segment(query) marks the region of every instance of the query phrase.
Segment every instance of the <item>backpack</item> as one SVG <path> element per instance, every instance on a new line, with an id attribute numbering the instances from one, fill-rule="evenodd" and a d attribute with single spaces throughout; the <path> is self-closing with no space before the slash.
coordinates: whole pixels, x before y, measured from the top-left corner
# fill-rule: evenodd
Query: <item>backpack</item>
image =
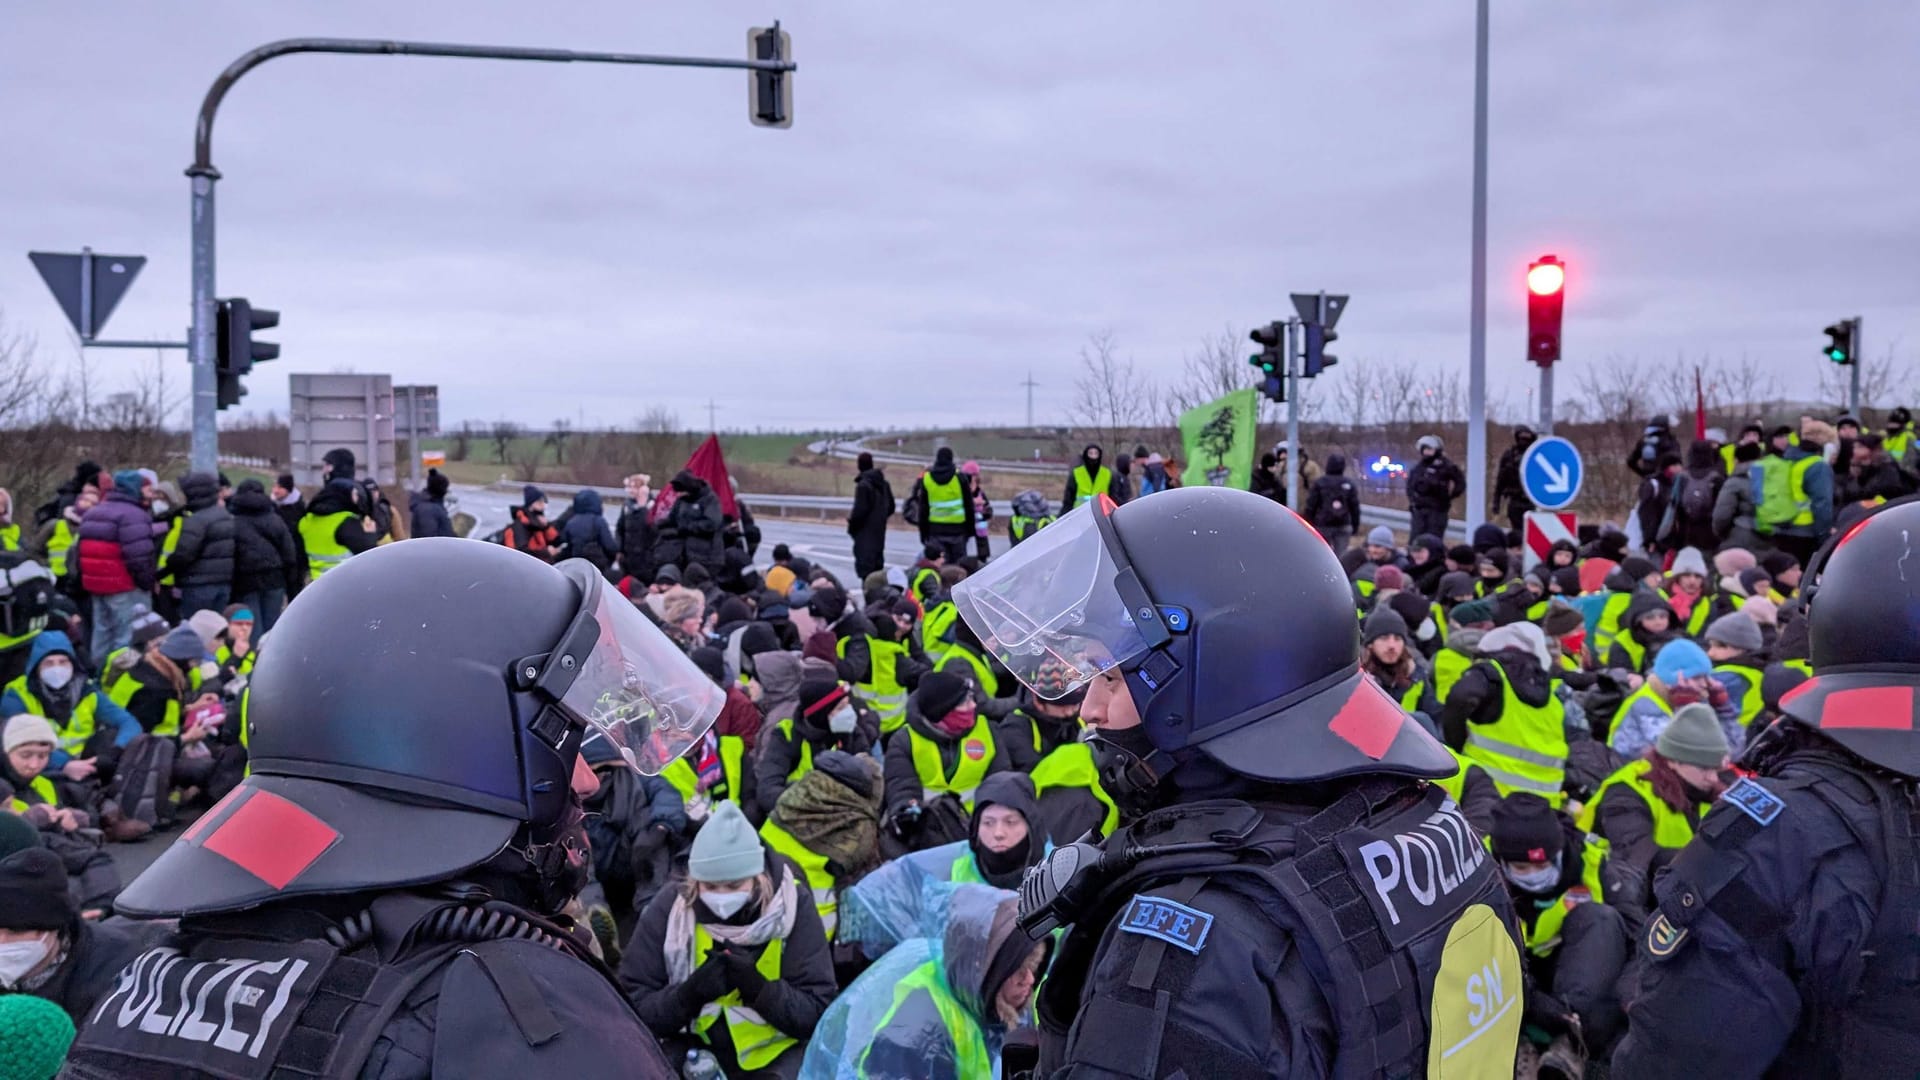
<path id="1" fill-rule="evenodd" d="M 923 482 L 916 481 L 913 493 L 905 501 L 902 513 L 904 520 L 911 525 L 918 526 L 922 524 L 926 514 L 925 499 L 925 487 Z"/>
<path id="2" fill-rule="evenodd" d="M 1677 500 L 1680 511 L 1692 523 L 1711 521 L 1719 486 L 1712 477 L 1703 480 L 1683 474 L 1679 479 L 1680 487 Z"/>

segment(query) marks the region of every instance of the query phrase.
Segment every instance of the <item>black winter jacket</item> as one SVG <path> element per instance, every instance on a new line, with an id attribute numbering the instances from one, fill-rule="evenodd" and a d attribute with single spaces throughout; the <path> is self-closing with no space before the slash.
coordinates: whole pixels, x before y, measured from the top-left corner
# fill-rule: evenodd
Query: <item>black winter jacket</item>
<path id="1" fill-rule="evenodd" d="M 785 874 L 791 874 L 798 894 L 793 927 L 782 943 L 780 978 L 767 982 L 754 999 L 744 1002 L 778 1030 L 803 1041 L 809 1039 L 822 1014 L 838 992 L 827 938 L 803 873 L 783 855 L 766 852 L 768 873 L 777 886 Z M 696 1001 L 683 988 L 690 984 L 670 984 L 664 948 L 667 926 L 679 889 L 665 888 L 645 908 L 625 950 L 618 973 L 619 983 L 644 1023 L 659 1037 L 673 1036 L 693 1021 L 706 1001 Z M 735 1064 L 726 1023 L 716 1023 L 707 1031 L 725 1068 Z M 730 922 L 749 922 L 755 914 L 745 909 Z M 706 920 L 704 905 L 695 904 L 696 915 Z M 763 948 L 748 949 L 757 959 Z"/>
<path id="2" fill-rule="evenodd" d="M 217 480 L 204 474 L 189 474 L 180 482 L 188 510 L 172 555 L 167 560 L 165 571 L 179 587 L 230 585 L 235 568 L 235 533 L 233 517 L 219 502 Z"/>
<path id="3" fill-rule="evenodd" d="M 232 581 L 234 596 L 239 597 L 258 591 L 284 588 L 291 592 L 297 585 L 302 567 L 302 560 L 293 534 L 258 481 L 245 481 L 232 497 L 229 504 L 234 524 L 235 564 Z"/>
<path id="4" fill-rule="evenodd" d="M 716 574 L 725 566 L 724 518 L 719 498 L 710 485 L 689 471 L 682 471 L 672 483 L 679 496 L 658 528 L 653 554 L 656 566 L 671 563 L 684 569 L 692 563 L 700 563 Z"/>
<path id="5" fill-rule="evenodd" d="M 1330 461 L 1328 474 L 1315 479 L 1307 496 L 1304 517 L 1317 528 L 1323 531 L 1344 529 L 1358 531 L 1360 523 L 1360 496 L 1357 486 L 1342 472 L 1333 472 Z"/>
<path id="6" fill-rule="evenodd" d="M 585 558 L 604 574 L 609 571 L 620 549 L 605 518 L 600 497 L 590 489 L 583 489 L 575 494 L 570 510 L 559 524 L 565 557 Z"/>
<path id="7" fill-rule="evenodd" d="M 1466 485 L 1464 472 L 1441 452 L 1429 458 L 1423 457 L 1410 468 L 1406 480 L 1406 493 L 1410 507 L 1423 509 L 1444 510 L 1464 494 Z"/>
<path id="8" fill-rule="evenodd" d="M 424 491 L 415 491 L 410 496 L 411 529 L 410 534 L 412 538 L 434 537 L 452 537 L 456 535 L 448 512 L 442 499 L 433 497 Z"/>
<path id="9" fill-rule="evenodd" d="M 853 508 L 847 519 L 847 533 L 857 540 L 864 538 L 884 541 L 887 520 L 895 513 L 895 497 L 883 472 L 877 467 L 862 472 L 857 479 Z"/>

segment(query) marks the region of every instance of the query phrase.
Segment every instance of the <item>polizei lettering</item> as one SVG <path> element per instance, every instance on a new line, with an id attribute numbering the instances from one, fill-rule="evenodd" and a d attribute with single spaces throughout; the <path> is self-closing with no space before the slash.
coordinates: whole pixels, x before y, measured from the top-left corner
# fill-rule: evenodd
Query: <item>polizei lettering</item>
<path id="1" fill-rule="evenodd" d="M 1453 801 L 1449 800 L 1410 828 L 1384 835 L 1356 830 L 1357 835 L 1374 837 L 1349 848 L 1350 858 L 1371 885 L 1375 909 L 1390 937 L 1415 936 L 1426 928 L 1434 912 L 1452 909 L 1444 901 L 1464 888 L 1476 888 L 1489 869 L 1489 856 L 1474 831 Z"/>
<path id="2" fill-rule="evenodd" d="M 123 969 L 84 1027 L 77 1051 L 105 1050 L 142 1060 L 190 1065 L 220 1076 L 263 1075 L 271 1066 L 280 1043 L 312 993 L 331 950 L 310 951 L 299 943 L 279 950 L 249 942 L 225 942 L 223 951 L 246 955 L 204 955 L 171 946 L 152 947 Z"/>

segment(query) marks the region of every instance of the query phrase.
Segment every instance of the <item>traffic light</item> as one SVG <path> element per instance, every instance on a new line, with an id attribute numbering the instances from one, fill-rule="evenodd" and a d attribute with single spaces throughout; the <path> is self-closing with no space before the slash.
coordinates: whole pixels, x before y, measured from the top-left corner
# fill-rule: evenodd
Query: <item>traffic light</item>
<path id="1" fill-rule="evenodd" d="M 1528 302 L 1528 360 L 1540 366 L 1550 366 L 1561 357 L 1561 332 L 1564 300 L 1565 266 L 1556 256 L 1548 254 L 1530 264 L 1527 274 Z"/>
<path id="2" fill-rule="evenodd" d="M 278 326 L 279 314 L 275 311 L 253 308 L 244 297 L 218 301 L 216 362 L 217 382 L 217 408 L 222 409 L 237 405 L 246 392 L 240 378 L 249 373 L 254 363 L 276 359 L 280 354 L 280 346 L 275 343 L 253 340 L 253 332 Z"/>
<path id="3" fill-rule="evenodd" d="M 790 128 L 792 124 L 792 77 L 790 72 L 751 70 L 750 75 L 750 119 L 755 126 Z M 786 61 L 792 56 L 790 35 L 775 22 L 771 28 L 754 28 L 748 31 L 749 60 Z"/>
<path id="4" fill-rule="evenodd" d="M 1264 347 L 1261 352 L 1250 357 L 1249 363 L 1261 369 L 1263 373 L 1262 393 L 1268 399 L 1275 402 L 1286 401 L 1285 324 L 1280 322 L 1274 322 L 1250 332 L 1250 339 Z"/>
<path id="5" fill-rule="evenodd" d="M 1310 322 L 1304 324 L 1305 344 L 1301 374 L 1303 378 L 1313 378 L 1325 369 L 1337 364 L 1337 358 L 1324 350 L 1338 338 L 1337 332 L 1318 323 Z"/>
<path id="6" fill-rule="evenodd" d="M 1853 320 L 1843 320 L 1826 328 L 1824 332 L 1830 339 L 1824 351 L 1825 358 L 1836 365 L 1851 365 L 1855 362 L 1854 331 L 1855 327 Z"/>

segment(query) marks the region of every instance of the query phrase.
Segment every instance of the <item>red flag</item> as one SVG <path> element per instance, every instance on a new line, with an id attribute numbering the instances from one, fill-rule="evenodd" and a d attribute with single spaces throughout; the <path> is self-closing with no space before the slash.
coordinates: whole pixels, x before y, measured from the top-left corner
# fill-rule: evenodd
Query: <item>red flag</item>
<path id="1" fill-rule="evenodd" d="M 1706 439 L 1707 422 L 1706 407 L 1700 369 L 1696 366 L 1695 374 L 1696 390 L 1696 409 L 1695 440 L 1702 440 Z"/>
<path id="2" fill-rule="evenodd" d="M 706 481 L 714 490 L 718 497 L 723 514 L 727 517 L 737 519 L 739 515 L 735 494 L 717 435 L 710 435 L 692 454 L 683 469 Z M 656 523 L 664 518 L 667 510 L 679 496 L 670 483 L 662 485 L 649 518 Z"/>

